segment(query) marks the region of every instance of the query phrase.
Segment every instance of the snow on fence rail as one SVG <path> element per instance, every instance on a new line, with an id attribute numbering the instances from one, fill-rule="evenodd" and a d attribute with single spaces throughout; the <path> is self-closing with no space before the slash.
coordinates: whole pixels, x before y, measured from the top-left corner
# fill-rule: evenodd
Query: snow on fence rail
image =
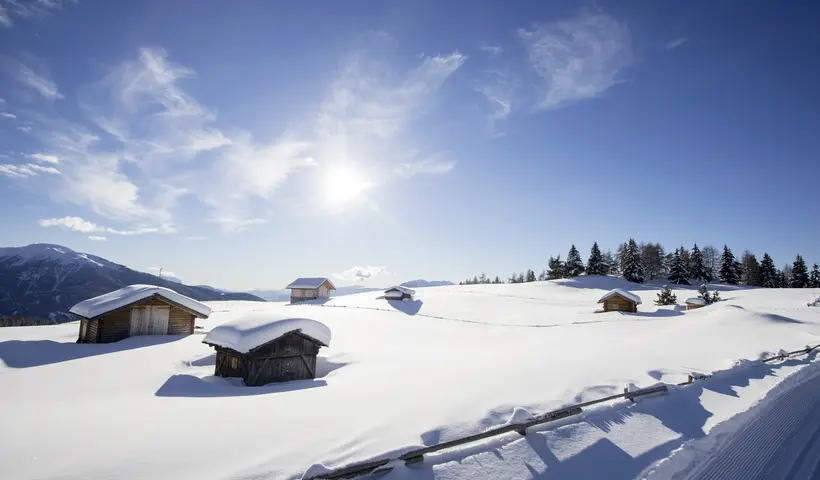
<path id="1" fill-rule="evenodd" d="M 386 473 L 392 470 L 392 464 L 397 461 L 404 461 L 406 465 L 422 462 L 424 455 L 509 433 L 514 432 L 524 436 L 527 428 L 580 414 L 583 408 L 589 406 L 623 398 L 633 401 L 637 397 L 659 393 L 668 392 L 668 385 L 663 384 L 645 388 L 632 390 L 625 388 L 624 393 L 616 394 L 551 411 L 523 422 L 511 423 L 475 434 L 408 451 L 395 458 L 387 458 L 352 464 L 344 467 L 307 477 L 302 480 L 332 480 L 349 479 L 354 477 L 376 473 Z M 782 350 L 775 356 L 760 360 L 764 363 L 788 358 L 794 355 L 810 354 L 813 350 L 820 348 L 819 344 L 815 346 L 790 352 Z M 685 382 L 675 384 L 679 386 L 686 386 L 697 380 L 708 380 L 712 375 L 700 374 L 690 374 Z"/>

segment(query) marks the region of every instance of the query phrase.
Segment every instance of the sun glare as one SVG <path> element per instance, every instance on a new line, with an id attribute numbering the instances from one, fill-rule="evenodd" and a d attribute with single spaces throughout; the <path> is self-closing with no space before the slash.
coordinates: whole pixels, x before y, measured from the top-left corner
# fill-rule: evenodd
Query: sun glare
<path id="1" fill-rule="evenodd" d="M 327 173 L 325 179 L 325 193 L 328 201 L 335 204 L 341 204 L 350 202 L 356 199 L 366 190 L 372 185 L 353 168 L 346 166 L 338 166 L 330 169 Z"/>

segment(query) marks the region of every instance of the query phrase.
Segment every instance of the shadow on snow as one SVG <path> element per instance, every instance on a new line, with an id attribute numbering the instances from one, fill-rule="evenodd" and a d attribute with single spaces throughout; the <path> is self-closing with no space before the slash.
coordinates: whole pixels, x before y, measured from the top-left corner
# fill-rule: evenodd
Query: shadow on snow
<path id="1" fill-rule="evenodd" d="M 181 340 L 186 336 L 176 335 L 159 335 L 155 336 L 140 336 L 130 337 L 117 342 L 101 344 L 79 344 L 72 342 L 57 342 L 49 340 L 13 340 L 0 342 L 0 358 L 9 368 L 25 368 L 34 367 L 100 355 L 109 354 L 139 348 L 145 348 Z"/>
<path id="2" fill-rule="evenodd" d="M 479 470 L 488 474 L 512 474 L 511 469 L 517 469 L 518 475 L 536 479 L 557 478 L 634 478 L 657 461 L 667 457 L 688 440 L 701 438 L 706 435 L 703 429 L 712 413 L 705 409 L 700 399 L 704 391 L 737 397 L 736 388 L 748 386 L 751 380 L 776 375 L 779 367 L 810 363 L 815 358 L 817 350 L 807 357 L 790 359 L 777 364 L 746 361 L 731 369 L 717 372 L 709 380 L 696 382 L 691 385 L 673 389 L 661 399 L 646 398 L 633 404 L 623 400 L 611 406 L 586 411 L 582 417 L 571 417 L 540 428 L 535 427 L 523 438 L 513 434 L 485 442 L 462 447 L 456 451 L 447 451 L 426 456 L 423 463 L 409 467 L 398 465 L 387 478 L 391 480 L 401 479 L 424 480 L 436 478 L 442 473 L 439 469 L 450 462 L 458 462 L 447 466 L 447 475 L 458 477 L 460 473 L 470 474 Z M 551 436 L 571 436 L 581 427 L 598 430 L 604 434 L 612 431 L 614 427 L 625 424 L 635 415 L 654 417 L 679 438 L 660 443 L 637 455 L 630 454 L 608 438 L 600 438 L 576 453 L 569 456 L 550 447 Z M 443 440 L 442 430 L 431 430 L 420 436 L 425 445 Z M 520 451 L 523 443 L 530 452 Z"/>
<path id="3" fill-rule="evenodd" d="M 423 301 L 416 299 L 411 300 L 387 300 L 387 302 L 390 306 L 396 310 L 409 315 L 414 315 L 418 313 L 423 305 Z"/>

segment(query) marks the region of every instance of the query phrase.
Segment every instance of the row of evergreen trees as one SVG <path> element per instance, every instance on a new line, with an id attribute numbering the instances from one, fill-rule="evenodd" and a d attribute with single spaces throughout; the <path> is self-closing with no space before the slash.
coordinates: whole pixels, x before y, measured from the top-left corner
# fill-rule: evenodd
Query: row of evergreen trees
<path id="1" fill-rule="evenodd" d="M 690 285 L 692 280 L 699 282 L 709 282 L 717 280 L 733 285 L 741 284 L 771 288 L 820 288 L 820 269 L 815 262 L 810 273 L 804 259 L 798 254 L 794 262 L 779 270 L 766 252 L 759 263 L 753 252 L 745 251 L 739 262 L 729 247 L 724 245 L 722 253 L 710 245 L 700 249 L 696 243 L 690 251 L 682 246 L 670 254 L 666 254 L 664 248 L 658 243 L 645 243 L 639 244 L 631 237 L 628 242 L 621 244 L 616 254 L 601 251 L 596 241 L 593 245 L 585 265 L 574 243 L 570 248 L 565 260 L 561 260 L 561 256 L 550 257 L 547 268 L 537 275 L 533 270 L 514 274 L 506 280 L 510 283 L 520 283 L 574 277 L 584 274 L 591 275 L 621 275 L 630 282 L 643 283 L 648 279 L 665 278 L 672 284 Z M 506 283 L 497 276 L 492 280 L 483 273 L 478 277 L 465 280 L 459 284 Z"/>

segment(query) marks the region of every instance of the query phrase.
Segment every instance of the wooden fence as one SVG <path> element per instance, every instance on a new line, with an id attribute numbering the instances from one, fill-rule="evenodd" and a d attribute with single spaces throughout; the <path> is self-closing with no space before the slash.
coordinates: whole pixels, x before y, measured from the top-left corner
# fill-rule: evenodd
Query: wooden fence
<path id="1" fill-rule="evenodd" d="M 516 432 L 522 436 L 526 435 L 527 428 L 555 421 L 582 413 L 584 407 L 624 398 L 633 401 L 638 397 L 657 393 L 668 392 L 668 385 L 655 385 L 657 386 L 629 391 L 628 387 L 621 393 L 569 406 L 548 412 L 523 422 L 508 424 L 479 433 L 443 442 L 413 450 L 404 453 L 395 458 L 388 458 L 353 464 L 327 472 L 306 478 L 303 480 L 332 480 L 347 479 L 377 473 L 385 473 L 393 468 L 389 464 L 398 460 L 410 464 L 422 462 L 425 454 L 436 452 L 456 447 L 512 432 Z M 761 359 L 763 363 L 786 359 L 794 355 L 808 354 L 814 350 L 820 348 L 819 344 L 815 346 L 790 352 L 785 352 L 769 358 Z M 697 380 L 708 380 L 711 375 L 693 375 L 689 374 L 687 381 L 675 385 L 686 386 Z"/>

